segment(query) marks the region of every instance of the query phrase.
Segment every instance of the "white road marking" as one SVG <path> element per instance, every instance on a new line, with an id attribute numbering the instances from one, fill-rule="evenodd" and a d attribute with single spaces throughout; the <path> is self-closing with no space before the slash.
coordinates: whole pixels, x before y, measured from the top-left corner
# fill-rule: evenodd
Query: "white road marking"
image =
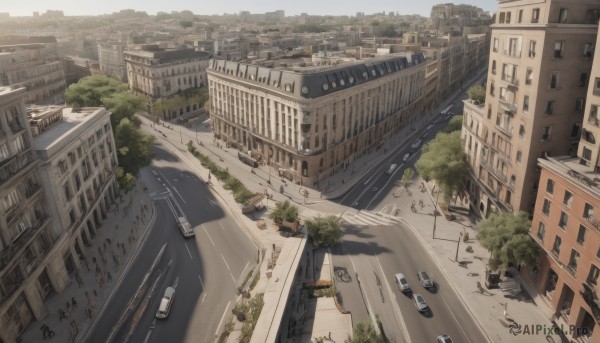
<path id="1" fill-rule="evenodd" d="M 249 262 L 247 262 L 244 268 L 241 273 L 240 278 L 241 280 L 244 276 L 244 272 L 245 274 L 246 269 L 249 265 Z"/>
<path id="2" fill-rule="evenodd" d="M 184 243 L 184 244 L 186 248 L 186 250 L 187 250 L 191 260 L 193 260 L 193 258 L 189 249 L 186 243 Z"/>
<path id="3" fill-rule="evenodd" d="M 461 330 L 463 334 L 463 337 L 468 340 L 467 341 L 471 342 L 468 338 L 468 337 L 465 331 L 456 317 L 450 307 L 446 301 L 443 296 L 440 296 L 444 302 L 448 310 L 451 314 L 458 326 Z"/>
<path id="4" fill-rule="evenodd" d="M 179 276 L 176 277 L 178 278 L 176 278 L 174 283 L 172 287 L 175 289 L 176 289 L 178 284 L 179 278 Z"/>
<path id="5" fill-rule="evenodd" d="M 231 270 L 223 254 L 221 254 L 221 256 L 229 271 L 231 271 Z"/>
<path id="6" fill-rule="evenodd" d="M 226 231 L 225 230 L 221 223 L 219 221 L 219 227 L 220 227 L 222 231 Z"/>
<path id="7" fill-rule="evenodd" d="M 205 292 L 202 297 L 201 302 L 201 304 L 203 304 L 206 298 L 207 294 L 206 292 Z"/>
<path id="8" fill-rule="evenodd" d="M 216 207 L 215 201 L 214 203 L 212 200 L 209 200 L 209 203 L 214 207 Z"/>
<path id="9" fill-rule="evenodd" d="M 148 342 L 149 339 L 152 332 L 152 330 L 149 330 L 144 340 L 144 343 Z"/>
<path id="10" fill-rule="evenodd" d="M 220 328 L 223 322 L 225 316 L 228 312 L 228 309 L 230 305 L 231 301 L 229 301 L 225 309 L 218 326 L 217 329 L 215 333 L 215 337 L 217 337 L 220 330 Z"/>
<path id="11" fill-rule="evenodd" d="M 200 275 L 198 275 L 199 280 L 201 284 L 202 289 L 204 290 L 205 288 L 203 284 L 203 282 Z"/>
<path id="12" fill-rule="evenodd" d="M 187 204 L 187 203 L 184 198 L 183 198 L 179 192 L 176 188 L 176 187 L 173 186 L 173 189 L 177 194 L 183 202 Z"/>
<path id="13" fill-rule="evenodd" d="M 214 242 L 208 233 L 208 232 L 204 226 L 205 225 L 201 225 L 204 230 L 206 233 L 213 246 L 216 248 L 216 246 Z"/>

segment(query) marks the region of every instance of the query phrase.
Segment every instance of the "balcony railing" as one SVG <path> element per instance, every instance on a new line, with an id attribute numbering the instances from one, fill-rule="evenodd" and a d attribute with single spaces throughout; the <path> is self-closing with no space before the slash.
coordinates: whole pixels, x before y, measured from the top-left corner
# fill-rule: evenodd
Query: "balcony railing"
<path id="1" fill-rule="evenodd" d="M 30 164 L 35 161 L 33 154 L 31 150 L 26 151 L 16 155 L 7 160 L 3 161 L 0 165 L 0 185 L 19 173 L 24 169 Z"/>
<path id="2" fill-rule="evenodd" d="M 503 110 L 508 111 L 506 112 L 516 113 L 517 109 L 517 105 L 504 99 L 499 99 L 499 102 Z"/>
<path id="3" fill-rule="evenodd" d="M 564 268 L 570 273 L 568 274 L 571 274 L 574 278 L 576 274 L 576 266 L 568 265 Z"/>
<path id="4" fill-rule="evenodd" d="M 600 127 L 600 120 L 596 117 L 589 117 L 588 119 L 588 123 L 594 126 L 599 127 Z"/>
<path id="5" fill-rule="evenodd" d="M 501 132 L 505 134 L 510 137 L 512 137 L 513 128 L 512 126 L 497 124 L 496 126 L 499 130 Z"/>

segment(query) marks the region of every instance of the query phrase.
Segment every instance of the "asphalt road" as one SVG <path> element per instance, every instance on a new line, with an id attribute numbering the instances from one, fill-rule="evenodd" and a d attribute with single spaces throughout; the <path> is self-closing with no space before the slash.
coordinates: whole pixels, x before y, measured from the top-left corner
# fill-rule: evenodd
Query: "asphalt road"
<path id="1" fill-rule="evenodd" d="M 257 248 L 232 218 L 228 210 L 223 208 L 204 183 L 165 145 L 158 143 L 154 149 L 152 166 L 142 171 L 142 177 L 155 204 L 157 215 L 143 246 L 120 286 L 109 301 L 107 309 L 99 319 L 90 337 L 90 342 L 105 342 L 111 337 L 113 342 L 120 342 L 128 338 L 130 342 L 202 341 L 209 337 L 214 337 L 217 330 L 221 328 L 223 315 L 231 310 L 231 306 L 237 295 L 236 287 L 243 282 L 247 274 L 256 264 Z M 163 320 L 156 319 L 155 314 L 164 291 L 169 285 L 176 288 L 175 298 L 169 317 Z M 175 213 L 183 212 L 194 229 L 196 236 L 185 239 L 176 227 Z M 147 273 L 151 273 L 146 286 L 142 290 L 143 298 L 127 316 L 123 316 L 129 303 Z M 166 243 L 165 251 L 153 270 L 149 270 L 161 248 Z M 115 330 L 120 319 L 122 324 Z"/>

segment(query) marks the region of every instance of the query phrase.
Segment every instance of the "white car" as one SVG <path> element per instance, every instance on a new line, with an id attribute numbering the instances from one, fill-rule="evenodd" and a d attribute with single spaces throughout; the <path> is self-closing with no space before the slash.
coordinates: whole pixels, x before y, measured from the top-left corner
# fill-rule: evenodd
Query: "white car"
<path id="1" fill-rule="evenodd" d="M 436 343 L 453 343 L 453 341 L 449 335 L 443 334 L 444 335 L 439 335 L 436 339 Z"/>
<path id="2" fill-rule="evenodd" d="M 411 289 L 408 282 L 405 277 L 404 274 L 400 273 L 398 273 L 394 275 L 395 279 L 395 280 L 401 292 L 406 293 L 404 292 L 409 292 L 412 290 Z"/>
<path id="3" fill-rule="evenodd" d="M 429 310 L 428 306 L 425 301 L 424 297 L 420 294 L 413 294 L 413 299 L 416 307 L 419 312 L 425 312 Z"/>
<path id="4" fill-rule="evenodd" d="M 407 161 L 409 159 L 410 155 L 410 153 L 408 153 L 404 155 L 403 160 L 403 161 Z"/>
<path id="5" fill-rule="evenodd" d="M 170 311 L 174 299 L 175 289 L 172 287 L 167 287 L 164 294 L 162 299 L 161 300 L 159 307 L 156 313 L 156 317 L 160 319 L 163 319 L 167 317 Z"/>

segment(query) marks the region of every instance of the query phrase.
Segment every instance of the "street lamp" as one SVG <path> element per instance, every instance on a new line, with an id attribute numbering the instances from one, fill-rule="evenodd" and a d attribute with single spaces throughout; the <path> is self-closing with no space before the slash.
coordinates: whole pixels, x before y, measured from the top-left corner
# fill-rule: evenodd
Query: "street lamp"
<path id="1" fill-rule="evenodd" d="M 458 256 L 460 241 L 463 234 L 462 233 L 461 231 L 459 234 L 459 237 L 457 242 L 457 246 L 455 258 L 455 262 L 458 262 Z"/>
<path id="2" fill-rule="evenodd" d="M 437 206 L 440 193 L 439 194 L 439 190 L 436 199 L 436 201 L 434 205 L 434 222 L 433 229 L 432 238 L 435 239 L 436 226 L 438 210 L 437 211 Z"/>

